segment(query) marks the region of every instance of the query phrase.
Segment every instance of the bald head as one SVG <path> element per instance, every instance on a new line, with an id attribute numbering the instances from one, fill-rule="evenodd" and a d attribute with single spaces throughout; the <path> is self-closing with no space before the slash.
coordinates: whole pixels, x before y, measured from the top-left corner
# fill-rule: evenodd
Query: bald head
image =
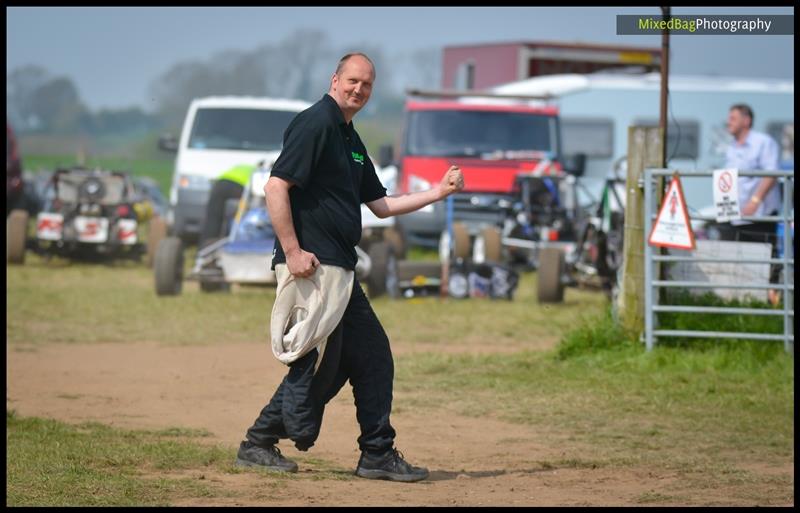
<path id="1" fill-rule="evenodd" d="M 345 65 L 351 58 L 355 57 L 359 57 L 364 59 L 369 62 L 369 63 L 372 68 L 373 80 L 375 77 L 375 72 L 374 63 L 369 58 L 366 54 L 359 52 L 355 52 L 344 55 L 339 61 L 335 73 L 336 75 L 340 75 Z"/>
<path id="2" fill-rule="evenodd" d="M 331 86 L 328 94 L 334 99 L 341 110 L 345 119 L 349 123 L 357 112 L 365 106 L 370 97 L 375 76 L 375 71 L 372 61 L 363 53 L 352 53 L 344 56 L 340 60 L 336 70 L 331 79 Z"/>

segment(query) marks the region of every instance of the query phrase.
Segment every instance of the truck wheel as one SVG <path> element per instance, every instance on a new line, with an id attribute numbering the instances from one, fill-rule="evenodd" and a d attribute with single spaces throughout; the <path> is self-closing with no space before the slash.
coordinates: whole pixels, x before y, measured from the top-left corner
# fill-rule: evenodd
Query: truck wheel
<path id="1" fill-rule="evenodd" d="M 404 259 L 406 255 L 406 244 L 400 231 L 393 227 L 384 228 L 382 238 L 392 246 L 394 250 L 394 254 L 397 259 Z"/>
<path id="2" fill-rule="evenodd" d="M 537 295 L 539 303 L 556 303 L 563 302 L 564 292 L 564 286 L 561 278 L 564 268 L 564 252 L 558 248 L 543 248 L 540 253 L 537 274 L 538 281 L 537 290 Z"/>
<path id="3" fill-rule="evenodd" d="M 16 209 L 11 212 L 7 218 L 7 262 L 14 264 L 24 264 L 25 253 L 27 237 L 27 229 L 29 216 L 26 210 Z"/>
<path id="4" fill-rule="evenodd" d="M 182 289 L 183 271 L 184 264 L 183 243 L 179 237 L 167 237 L 160 242 L 156 250 L 154 262 L 154 268 L 156 292 L 158 296 L 167 295 L 179 295 Z"/>
<path id="5" fill-rule="evenodd" d="M 156 250 L 161 240 L 163 240 L 167 235 L 167 225 L 165 220 L 158 216 L 153 216 L 148 223 L 148 235 L 146 261 L 145 262 L 148 267 L 153 267 Z"/>
<path id="6" fill-rule="evenodd" d="M 368 253 L 371 261 L 371 269 L 367 278 L 367 285 L 370 298 L 374 298 L 386 294 L 393 298 L 397 297 L 398 293 L 398 273 L 397 260 L 395 256 L 395 248 L 388 242 L 381 241 L 371 245 Z"/>
<path id="7" fill-rule="evenodd" d="M 502 263 L 502 243 L 500 229 L 493 227 L 484 227 L 476 239 L 473 248 L 473 262 L 478 263 L 491 262 Z"/>

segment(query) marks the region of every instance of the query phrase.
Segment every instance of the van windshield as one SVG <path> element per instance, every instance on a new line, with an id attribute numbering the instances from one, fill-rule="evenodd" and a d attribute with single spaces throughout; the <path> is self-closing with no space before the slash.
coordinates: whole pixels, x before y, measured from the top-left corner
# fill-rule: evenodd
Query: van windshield
<path id="1" fill-rule="evenodd" d="M 197 110 L 189 139 L 189 148 L 198 149 L 212 149 L 258 151 L 267 151 L 278 150 L 282 147 L 283 134 L 286 128 L 298 112 L 291 111 L 233 108 L 202 108 Z"/>
<path id="2" fill-rule="evenodd" d="M 541 157 L 542 152 L 557 154 L 556 118 L 552 116 L 514 112 L 460 111 L 429 110 L 409 112 L 406 151 L 406 155 L 518 159 L 525 159 Z"/>

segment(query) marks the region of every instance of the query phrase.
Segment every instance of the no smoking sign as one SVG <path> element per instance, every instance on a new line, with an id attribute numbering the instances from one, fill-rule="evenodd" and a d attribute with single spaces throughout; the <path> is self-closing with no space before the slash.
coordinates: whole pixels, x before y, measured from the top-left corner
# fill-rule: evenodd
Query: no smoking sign
<path id="1" fill-rule="evenodd" d="M 717 222 L 727 222 L 733 220 L 741 219 L 741 214 L 738 199 L 738 169 L 720 169 L 713 172 L 713 196 Z"/>
<path id="2" fill-rule="evenodd" d="M 733 185 L 733 179 L 729 171 L 725 170 L 720 175 L 718 184 L 720 191 L 724 193 L 728 193 L 731 189 Z"/>

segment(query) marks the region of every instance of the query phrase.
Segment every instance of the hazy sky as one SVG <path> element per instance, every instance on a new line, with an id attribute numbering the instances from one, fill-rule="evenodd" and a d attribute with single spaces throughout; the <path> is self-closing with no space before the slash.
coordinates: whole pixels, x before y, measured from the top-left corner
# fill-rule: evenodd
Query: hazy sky
<path id="1" fill-rule="evenodd" d="M 335 46 L 368 42 L 382 45 L 387 56 L 418 49 L 487 42 L 528 41 L 554 41 L 632 45 L 661 47 L 661 36 L 616 36 L 616 14 L 661 14 L 658 7 L 617 8 L 597 7 L 311 7 L 7 7 L 7 72 L 23 64 L 43 65 L 53 76 L 66 75 L 76 83 L 83 100 L 90 108 L 139 106 L 148 109 L 152 106 L 146 92 L 151 81 L 180 60 L 203 60 L 223 50 L 252 50 L 260 45 L 277 43 L 299 28 L 324 29 Z M 703 74 L 794 79 L 794 36 L 727 35 L 703 36 L 685 35 L 671 37 L 670 74 Z M 672 7 L 672 14 L 794 14 L 794 8 L 706 8 Z"/>

